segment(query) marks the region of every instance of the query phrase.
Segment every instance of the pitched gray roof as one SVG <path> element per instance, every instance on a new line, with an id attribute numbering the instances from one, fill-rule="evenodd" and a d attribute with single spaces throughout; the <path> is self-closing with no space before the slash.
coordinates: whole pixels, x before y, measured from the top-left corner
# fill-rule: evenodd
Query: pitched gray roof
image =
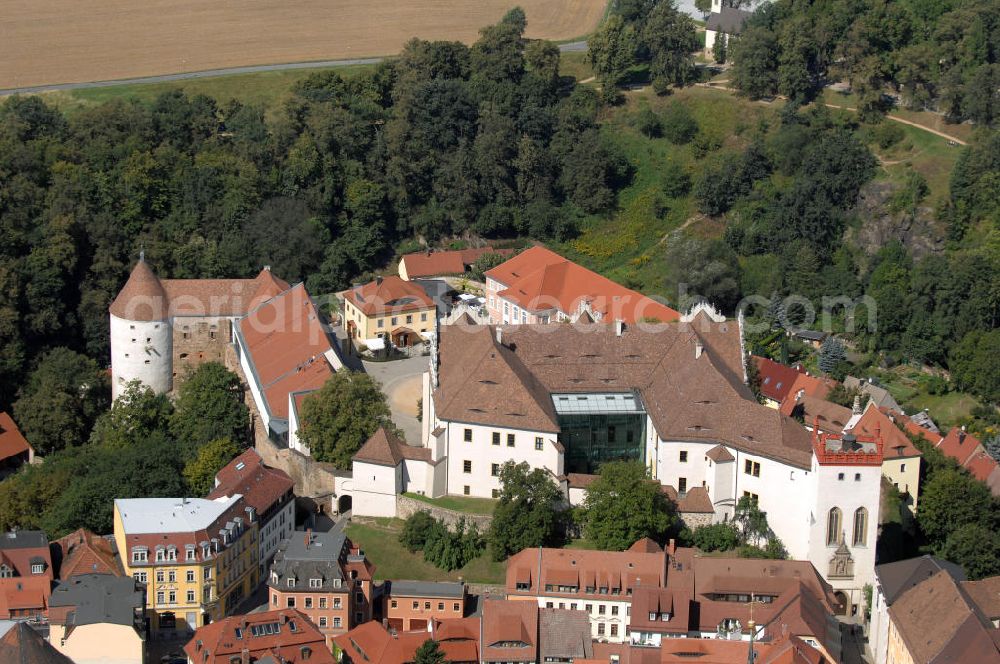
<path id="1" fill-rule="evenodd" d="M 593 657 L 593 648 L 588 615 L 585 611 L 541 608 L 539 612 L 539 624 L 540 660 L 545 661 L 560 661 L 589 658 Z"/>
<path id="2" fill-rule="evenodd" d="M 462 598 L 465 593 L 464 584 L 455 582 L 432 582 L 403 580 L 387 582 L 389 596 L 404 597 L 434 597 L 458 599 Z"/>
<path id="3" fill-rule="evenodd" d="M 283 540 L 271 566 L 271 575 L 268 580 L 269 585 L 285 590 L 318 590 L 308 584 L 311 579 L 321 579 L 321 590 L 328 591 L 347 590 L 340 561 L 345 545 L 346 537 L 342 529 L 337 528 L 328 532 L 315 532 L 295 531 L 290 538 Z M 290 578 L 293 585 L 287 584 Z"/>
<path id="4" fill-rule="evenodd" d="M 939 571 L 946 571 L 957 581 L 964 581 L 966 577 L 964 570 L 959 566 L 942 559 L 927 555 L 919 557 L 876 566 L 875 571 L 887 604 L 891 606 L 900 595 L 931 577 Z"/>
<path id="5" fill-rule="evenodd" d="M 67 619 L 67 624 L 78 625 L 108 623 L 122 625 L 133 625 L 135 618 L 135 611 L 145 606 L 145 590 L 130 577 L 121 577 L 104 574 L 87 574 L 75 576 L 62 582 L 53 590 L 50 600 L 51 607 L 69 606 L 76 607 Z"/>
<path id="6" fill-rule="evenodd" d="M 733 35 L 740 34 L 743 24 L 753 13 L 729 7 L 723 7 L 721 12 L 711 14 L 706 22 L 706 29 Z"/>
<path id="7" fill-rule="evenodd" d="M 48 540 L 46 534 L 41 531 L 34 531 L 21 530 L 17 531 L 10 531 L 0 534 L 0 550 L 7 549 L 34 548 L 43 548 L 48 546 Z"/>

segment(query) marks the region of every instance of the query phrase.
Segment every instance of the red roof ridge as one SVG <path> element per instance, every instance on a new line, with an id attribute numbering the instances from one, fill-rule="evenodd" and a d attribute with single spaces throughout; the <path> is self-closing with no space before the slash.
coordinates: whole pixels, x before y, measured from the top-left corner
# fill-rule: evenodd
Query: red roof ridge
<path id="1" fill-rule="evenodd" d="M 168 296 L 159 280 L 142 255 L 131 272 L 126 283 L 110 306 L 110 313 L 119 318 L 140 321 L 166 320 Z"/>

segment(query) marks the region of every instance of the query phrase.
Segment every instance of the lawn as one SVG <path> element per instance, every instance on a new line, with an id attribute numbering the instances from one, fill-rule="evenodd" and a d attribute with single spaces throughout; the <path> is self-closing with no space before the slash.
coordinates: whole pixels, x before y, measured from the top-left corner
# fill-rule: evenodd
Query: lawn
<path id="1" fill-rule="evenodd" d="M 981 403 L 973 396 L 962 392 L 951 392 L 939 395 L 929 394 L 920 380 L 922 373 L 910 367 L 898 367 L 878 374 L 879 381 L 906 411 L 911 414 L 924 409 L 928 410 L 930 416 L 941 429 L 945 431 L 970 416 L 972 410 Z"/>
<path id="2" fill-rule="evenodd" d="M 564 76 L 570 76 L 579 81 L 588 80 L 594 76 L 593 69 L 589 61 L 588 53 L 584 52 L 564 52 L 560 54 L 560 74 Z"/>
<path id="3" fill-rule="evenodd" d="M 233 98 L 245 104 L 259 105 L 270 111 L 276 111 L 281 108 L 281 103 L 296 83 L 317 72 L 334 70 L 342 76 L 349 77 L 370 69 L 374 65 L 354 65 L 332 68 L 314 68 L 250 73 L 158 83 L 132 84 L 44 93 L 44 98 L 64 111 L 71 112 L 76 109 L 92 107 L 115 98 L 133 98 L 143 102 L 151 102 L 162 93 L 175 89 L 180 89 L 190 96 L 202 94 L 212 97 L 222 104 Z"/>
<path id="4" fill-rule="evenodd" d="M 468 514 L 479 515 L 489 515 L 493 513 L 496 501 L 490 499 L 459 496 L 445 496 L 438 498 L 431 498 L 424 495 L 412 493 L 405 493 L 407 497 L 438 507 Z"/>
<path id="5" fill-rule="evenodd" d="M 364 550 L 367 556 L 376 567 L 376 580 L 395 579 L 442 581 L 446 580 L 490 584 L 503 584 L 505 580 L 505 562 L 493 562 L 488 553 L 477 558 L 461 569 L 447 572 L 427 563 L 420 552 L 411 553 L 399 543 L 398 537 L 403 521 L 395 519 L 378 521 L 374 523 L 351 523 L 345 531 L 352 542 Z"/>

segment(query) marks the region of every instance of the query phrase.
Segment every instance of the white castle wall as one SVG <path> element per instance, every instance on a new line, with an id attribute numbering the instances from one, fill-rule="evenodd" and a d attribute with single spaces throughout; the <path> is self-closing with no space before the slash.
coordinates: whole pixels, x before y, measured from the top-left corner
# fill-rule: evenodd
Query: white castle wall
<path id="1" fill-rule="evenodd" d="M 112 390 L 113 398 L 117 399 L 131 380 L 139 380 L 157 393 L 168 393 L 172 388 L 172 371 L 173 337 L 171 325 L 166 321 L 131 321 L 110 315 L 110 340 L 112 367 Z"/>

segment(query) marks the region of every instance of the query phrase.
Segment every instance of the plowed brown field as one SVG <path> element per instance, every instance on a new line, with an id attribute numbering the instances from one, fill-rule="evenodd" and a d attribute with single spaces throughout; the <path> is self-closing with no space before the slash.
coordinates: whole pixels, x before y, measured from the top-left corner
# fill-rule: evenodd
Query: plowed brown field
<path id="1" fill-rule="evenodd" d="M 528 18 L 527 37 L 567 40 L 588 33 L 599 23 L 607 0 L 0 0 L 0 88 L 116 79 L 249 65 L 365 57 L 395 54 L 410 37 L 475 41 L 479 28 L 497 21 L 511 6 L 522 5 Z"/>

